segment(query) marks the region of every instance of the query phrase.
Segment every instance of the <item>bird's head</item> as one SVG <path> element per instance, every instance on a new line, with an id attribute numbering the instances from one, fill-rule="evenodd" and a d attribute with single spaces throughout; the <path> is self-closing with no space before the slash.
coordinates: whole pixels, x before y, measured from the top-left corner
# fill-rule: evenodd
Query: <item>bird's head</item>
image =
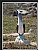
<path id="1" fill-rule="evenodd" d="M 15 12 L 14 10 L 13 16 L 17 16 L 18 14 L 22 14 L 23 12 L 23 10 L 16 10 Z"/>

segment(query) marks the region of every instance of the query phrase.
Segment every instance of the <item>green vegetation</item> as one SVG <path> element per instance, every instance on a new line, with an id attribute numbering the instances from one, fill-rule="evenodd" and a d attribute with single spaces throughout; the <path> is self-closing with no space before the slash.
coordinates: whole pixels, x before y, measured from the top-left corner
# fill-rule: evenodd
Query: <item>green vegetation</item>
<path id="1" fill-rule="evenodd" d="M 3 26 L 4 32 L 2 33 L 9 34 L 7 33 L 12 33 L 12 32 L 16 33 L 16 29 L 17 23 L 17 17 L 16 19 L 13 17 L 8 16 L 7 18 L 6 15 L 3 19 Z"/>

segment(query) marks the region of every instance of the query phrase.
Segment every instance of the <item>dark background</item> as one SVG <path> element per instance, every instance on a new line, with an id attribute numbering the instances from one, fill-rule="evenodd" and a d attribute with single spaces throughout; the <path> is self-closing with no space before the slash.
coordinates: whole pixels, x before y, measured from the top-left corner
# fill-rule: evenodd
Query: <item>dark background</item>
<path id="1" fill-rule="evenodd" d="M 2 49 L 2 2 L 38 2 L 37 0 L 0 0 L 0 50 Z"/>
<path id="2" fill-rule="evenodd" d="M 37 2 L 38 0 L 0 0 L 2 2 L 6 1 L 7 3 L 7 1 L 14 2 L 28 2 L 26 1 L 30 2 L 34 2 L 32 1 Z"/>

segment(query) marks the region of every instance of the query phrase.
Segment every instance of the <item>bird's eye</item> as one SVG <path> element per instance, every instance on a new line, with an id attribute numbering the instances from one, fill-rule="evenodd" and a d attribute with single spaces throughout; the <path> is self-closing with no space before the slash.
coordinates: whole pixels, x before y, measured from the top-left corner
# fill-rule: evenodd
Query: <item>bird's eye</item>
<path id="1" fill-rule="evenodd" d="M 20 12 L 22 12 L 21 10 Z"/>

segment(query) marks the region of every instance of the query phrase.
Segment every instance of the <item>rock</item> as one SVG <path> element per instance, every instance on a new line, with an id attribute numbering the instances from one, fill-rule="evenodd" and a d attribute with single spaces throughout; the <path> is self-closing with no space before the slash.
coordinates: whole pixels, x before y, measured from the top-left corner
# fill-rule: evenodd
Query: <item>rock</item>
<path id="1" fill-rule="evenodd" d="M 15 44 L 24 45 L 29 44 L 29 40 L 24 39 L 24 37 L 22 36 L 18 36 L 15 41 Z"/>
<path id="2" fill-rule="evenodd" d="M 35 42 L 30 42 L 30 45 L 37 46 L 37 43 Z"/>

